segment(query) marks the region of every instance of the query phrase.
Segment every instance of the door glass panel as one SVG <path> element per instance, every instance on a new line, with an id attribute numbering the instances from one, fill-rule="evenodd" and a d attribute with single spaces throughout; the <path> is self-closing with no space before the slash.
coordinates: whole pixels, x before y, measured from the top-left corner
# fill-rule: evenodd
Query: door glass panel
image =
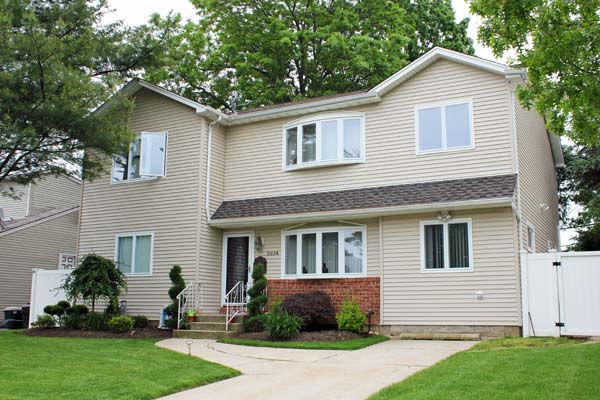
<path id="1" fill-rule="evenodd" d="M 230 237 L 227 239 L 226 282 L 226 294 L 240 281 L 247 282 L 249 238 L 247 237 Z"/>
<path id="2" fill-rule="evenodd" d="M 313 234 L 302 234 L 302 274 L 312 274 L 316 273 L 316 234 L 312 233 Z"/>
<path id="3" fill-rule="evenodd" d="M 338 250 L 338 232 L 332 232 L 330 233 L 323 233 L 322 238 L 322 273 L 339 273 L 338 266 L 339 253 Z"/>

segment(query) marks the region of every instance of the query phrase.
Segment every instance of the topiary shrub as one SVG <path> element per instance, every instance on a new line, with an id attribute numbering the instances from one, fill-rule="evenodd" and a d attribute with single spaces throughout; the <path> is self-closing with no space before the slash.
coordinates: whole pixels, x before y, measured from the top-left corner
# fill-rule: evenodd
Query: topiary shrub
<path id="1" fill-rule="evenodd" d="M 65 312 L 68 315 L 79 315 L 81 316 L 87 314 L 89 311 L 88 307 L 84 305 L 73 305 L 73 306 L 66 309 Z"/>
<path id="2" fill-rule="evenodd" d="M 84 325 L 84 317 L 81 315 L 71 313 L 73 314 L 68 314 L 61 317 L 59 321 L 59 325 L 63 328 L 76 330 L 81 329 Z"/>
<path id="3" fill-rule="evenodd" d="M 55 327 L 56 325 L 56 320 L 52 315 L 44 314 L 40 316 L 39 316 L 37 320 L 31 324 L 33 327 L 42 328 L 46 329 Z"/>
<path id="4" fill-rule="evenodd" d="M 69 309 L 71 306 L 69 302 L 65 300 L 62 300 L 58 302 L 57 305 L 61 307 L 65 310 Z"/>
<path id="5" fill-rule="evenodd" d="M 132 317 L 134 322 L 134 328 L 141 329 L 148 327 L 149 323 L 149 321 L 147 317 L 142 315 L 139 315 Z"/>
<path id="6" fill-rule="evenodd" d="M 60 305 L 56 304 L 58 305 L 48 305 L 44 307 L 44 313 L 54 316 L 59 317 L 59 318 L 65 314 L 65 308 Z"/>
<path id="7" fill-rule="evenodd" d="M 289 340 L 298 336 L 302 327 L 302 319 L 298 317 L 280 309 L 280 302 L 274 302 L 271 307 L 271 312 L 266 315 L 264 322 L 264 327 L 269 337 L 275 340 Z"/>
<path id="8" fill-rule="evenodd" d="M 261 314 L 249 317 L 244 320 L 244 328 L 246 332 L 261 332 L 265 330 L 264 326 L 267 315 L 265 314 Z"/>
<path id="9" fill-rule="evenodd" d="M 182 268 L 178 265 L 174 265 L 169 273 L 169 277 L 172 283 L 172 285 L 168 291 L 168 294 L 171 299 L 171 304 L 166 308 L 166 313 L 169 317 L 163 322 L 168 328 L 175 329 L 177 328 L 177 323 L 179 307 L 177 296 L 184 290 L 186 286 L 184 280 L 182 276 Z"/>
<path id="10" fill-rule="evenodd" d="M 337 314 L 336 318 L 339 330 L 349 331 L 358 333 L 363 332 L 366 321 L 366 316 L 362 312 L 358 303 L 350 300 L 345 300 L 342 305 L 340 313 Z"/>
<path id="11" fill-rule="evenodd" d="M 309 293 L 300 293 L 292 295 L 286 298 L 281 305 L 281 310 L 301 318 L 303 323 L 303 329 L 308 330 L 330 329 L 336 327 L 336 319 L 335 310 L 332 304 L 331 299 L 327 294 L 321 291 L 317 291 Z"/>
<path id="12" fill-rule="evenodd" d="M 253 267 L 252 275 L 253 283 L 248 292 L 250 299 L 247 304 L 249 316 L 256 316 L 264 312 L 267 301 L 267 297 L 265 293 L 267 285 L 266 271 L 266 267 L 261 261 L 262 258 L 257 258 Z"/>
<path id="13" fill-rule="evenodd" d="M 106 315 L 101 313 L 92 312 L 85 315 L 85 325 L 86 329 L 93 331 L 104 331 L 108 329 L 108 319 Z"/>
<path id="14" fill-rule="evenodd" d="M 132 318 L 128 316 L 113 316 L 108 323 L 108 327 L 112 332 L 117 333 L 123 333 L 128 332 L 132 330 L 134 325 L 134 322 Z"/>

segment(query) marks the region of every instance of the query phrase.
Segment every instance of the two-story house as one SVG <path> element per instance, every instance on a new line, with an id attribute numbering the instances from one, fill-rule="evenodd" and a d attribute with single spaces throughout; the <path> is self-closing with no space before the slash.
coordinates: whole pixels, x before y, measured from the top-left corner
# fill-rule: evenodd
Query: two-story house
<path id="1" fill-rule="evenodd" d="M 128 154 L 111 161 L 110 173 L 93 182 L 84 182 L 79 250 L 79 256 L 93 251 L 115 259 L 128 278 L 128 310 L 157 319 L 162 306 L 168 303 L 169 267 L 181 264 L 186 281 L 201 283 L 202 312 L 217 312 L 231 299 L 227 294 L 248 281 L 253 259 L 259 255 L 267 259 L 268 294 L 271 301 L 294 293 L 321 290 L 328 293 L 337 307 L 346 297 L 359 301 L 364 311 L 374 311 L 373 320 L 385 332 L 479 332 L 485 335 L 519 335 L 521 324 L 519 251 L 545 251 L 558 246 L 558 219 L 555 168 L 563 163 L 558 139 L 546 131 L 542 117 L 521 107 L 515 97 L 515 87 L 526 79 L 526 71 L 436 47 L 370 90 L 318 98 L 225 114 L 137 79 L 123 88 L 122 93 L 136 98 L 130 127 L 139 135 Z"/>
<path id="2" fill-rule="evenodd" d="M 81 199 L 81 181 L 77 178 L 69 176 L 56 176 L 47 174 L 33 184 L 21 185 L 9 180 L 1 184 L 0 189 L 5 195 L 0 194 L 0 310 L 10 306 L 19 306 L 29 302 L 31 294 L 32 272 L 33 268 L 56 269 L 63 265 L 75 265 L 78 233 L 79 207 Z M 12 196 L 6 195 L 12 192 Z"/>

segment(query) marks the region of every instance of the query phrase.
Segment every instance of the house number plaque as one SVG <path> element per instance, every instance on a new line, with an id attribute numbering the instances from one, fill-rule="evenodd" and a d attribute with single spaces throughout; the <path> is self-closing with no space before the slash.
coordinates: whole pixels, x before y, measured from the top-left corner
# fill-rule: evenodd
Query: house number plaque
<path id="1" fill-rule="evenodd" d="M 266 255 L 267 257 L 270 256 L 275 256 L 279 255 L 279 251 L 267 251 Z"/>

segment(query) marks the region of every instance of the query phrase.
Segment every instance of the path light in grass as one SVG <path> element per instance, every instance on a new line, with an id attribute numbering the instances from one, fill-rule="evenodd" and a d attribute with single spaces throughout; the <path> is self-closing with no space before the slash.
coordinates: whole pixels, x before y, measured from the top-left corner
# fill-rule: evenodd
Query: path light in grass
<path id="1" fill-rule="evenodd" d="M 186 343 L 188 347 L 188 355 L 191 356 L 191 347 L 193 343 L 193 340 L 189 339 L 185 341 L 187 342 Z"/>

